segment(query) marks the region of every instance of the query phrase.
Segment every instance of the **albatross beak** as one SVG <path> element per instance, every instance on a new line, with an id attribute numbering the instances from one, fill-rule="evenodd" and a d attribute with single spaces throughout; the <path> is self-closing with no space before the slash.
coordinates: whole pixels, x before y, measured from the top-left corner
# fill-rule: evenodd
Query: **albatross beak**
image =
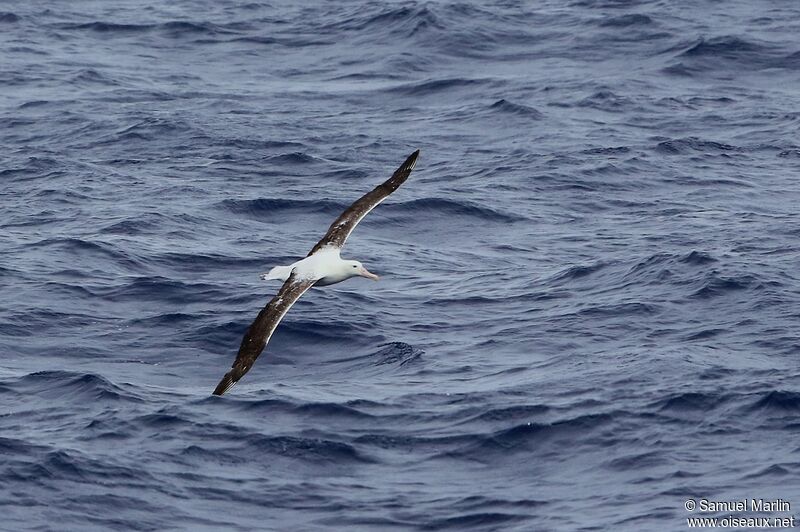
<path id="1" fill-rule="evenodd" d="M 368 271 L 365 267 L 361 266 L 358 271 L 359 275 L 376 281 L 379 280 L 379 276 L 372 273 Z"/>

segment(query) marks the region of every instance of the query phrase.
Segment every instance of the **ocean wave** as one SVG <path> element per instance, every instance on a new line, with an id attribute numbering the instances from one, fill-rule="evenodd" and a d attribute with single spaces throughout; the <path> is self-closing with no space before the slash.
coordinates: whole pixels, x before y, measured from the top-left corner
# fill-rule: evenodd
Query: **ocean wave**
<path id="1" fill-rule="evenodd" d="M 156 213 L 147 213 L 141 217 L 134 219 L 127 219 L 113 222 L 106 226 L 100 229 L 101 233 L 122 235 L 133 236 L 157 233 L 162 228 L 161 224 L 164 220 L 164 217 Z"/>
<path id="2" fill-rule="evenodd" d="M 0 12 L 0 23 L 15 23 L 20 21 L 20 17 L 12 12 Z"/>
<path id="3" fill-rule="evenodd" d="M 484 529 L 505 526 L 513 526 L 514 523 L 520 523 L 527 520 L 527 514 L 523 513 L 516 514 L 512 513 L 496 512 L 465 512 L 453 516 L 434 519 L 425 523 L 424 529 L 429 530 L 439 530 L 452 529 L 461 530 L 473 528 L 478 529 Z"/>
<path id="4" fill-rule="evenodd" d="M 719 261 L 708 253 L 694 250 L 686 254 L 657 253 L 638 261 L 629 268 L 622 278 L 624 282 L 635 282 L 643 285 L 654 284 L 661 284 L 673 278 L 695 278 L 698 270 L 689 266 L 706 266 Z"/>
<path id="5" fill-rule="evenodd" d="M 694 332 L 690 334 L 685 337 L 687 341 L 694 341 L 707 340 L 715 337 L 721 334 L 728 332 L 728 329 L 722 328 L 706 328 L 699 331 Z"/>
<path id="6" fill-rule="evenodd" d="M 542 113 L 532 107 L 521 104 L 509 102 L 505 99 L 501 99 L 492 104 L 490 107 L 493 110 L 505 113 L 522 116 L 534 119 L 539 119 L 543 118 Z"/>
<path id="7" fill-rule="evenodd" d="M 611 112 L 615 112 L 630 111 L 635 105 L 631 99 L 614 93 L 614 92 L 607 90 L 596 92 L 590 96 L 585 98 L 578 103 L 578 107 L 586 107 Z"/>
<path id="8" fill-rule="evenodd" d="M 782 465 L 778 464 L 773 464 L 752 474 L 746 476 L 747 479 L 772 479 L 773 481 L 780 482 L 792 475 L 791 467 L 787 467 L 789 464 Z"/>
<path id="9" fill-rule="evenodd" d="M 517 214 L 498 210 L 468 202 L 442 198 L 425 198 L 406 202 L 388 203 L 380 207 L 389 217 L 398 213 L 407 213 L 416 217 L 445 216 L 456 216 L 468 218 L 475 218 L 490 222 L 509 223 L 524 221 L 525 217 Z"/>
<path id="10" fill-rule="evenodd" d="M 717 393 L 707 392 L 686 392 L 682 393 L 678 393 L 660 401 L 655 405 L 659 411 L 673 411 L 679 413 L 690 411 L 708 412 L 719 406 L 728 400 L 728 398 Z"/>
<path id="11" fill-rule="evenodd" d="M 259 455 L 293 457 L 298 457 L 307 462 L 334 462 L 340 465 L 349 464 L 368 463 L 375 462 L 372 458 L 356 449 L 353 445 L 328 439 L 284 436 L 267 436 L 260 434 L 251 434 L 238 439 L 248 453 L 255 452 Z"/>
<path id="12" fill-rule="evenodd" d="M 689 137 L 680 139 L 673 139 L 659 142 L 656 148 L 657 151 L 667 154 L 677 154 L 688 153 L 693 151 L 708 152 L 731 152 L 742 151 L 742 148 L 732 145 L 714 141 L 706 140 L 695 137 Z"/>
<path id="13" fill-rule="evenodd" d="M 221 201 L 216 205 L 221 209 L 238 214 L 244 214 L 250 217 L 262 220 L 269 220 L 280 221 L 289 213 L 295 213 L 305 215 L 312 213 L 322 213 L 332 215 L 331 221 L 350 205 L 329 200 L 307 200 L 267 198 L 236 200 L 229 199 Z"/>
<path id="14" fill-rule="evenodd" d="M 0 169 L 0 177 L 11 179 L 17 181 L 25 179 L 34 179 L 38 180 L 44 177 L 51 177 L 63 175 L 63 161 L 56 158 L 44 156 L 32 156 L 26 158 L 25 163 L 16 163 L 15 167 L 6 168 Z M 8 163 L 10 165 L 15 163 Z"/>
<path id="15" fill-rule="evenodd" d="M 107 242 L 86 240 L 81 238 L 67 237 L 55 237 L 29 243 L 27 248 L 45 251 L 57 252 L 63 256 L 69 256 L 82 261 L 92 258 L 97 261 L 101 261 L 107 264 L 110 263 L 131 272 L 141 272 L 144 268 L 144 262 L 128 250 L 120 249 L 117 245 Z"/>
<path id="16" fill-rule="evenodd" d="M 577 312 L 577 316 L 586 317 L 600 317 L 604 316 L 615 317 L 630 315 L 640 316 L 645 315 L 653 315 L 660 312 L 661 306 L 656 304 L 637 302 L 627 302 L 623 303 L 606 305 L 592 305 Z"/>
<path id="17" fill-rule="evenodd" d="M 707 38 L 702 37 L 678 53 L 675 57 L 677 61 L 665 69 L 665 73 L 687 76 L 701 75 L 705 72 L 730 71 L 738 66 L 756 70 L 769 69 L 793 69 L 797 67 L 797 63 L 794 59 L 794 52 L 787 53 L 783 48 L 774 43 L 760 42 L 730 35 Z M 674 48 L 667 51 L 672 52 L 678 51 Z"/>
<path id="18" fill-rule="evenodd" d="M 380 12 L 362 11 L 356 12 L 352 15 L 331 24 L 323 25 L 320 29 L 325 32 L 338 33 L 339 31 L 378 32 L 404 38 L 408 38 L 430 29 L 435 30 L 443 30 L 445 26 L 430 7 L 425 6 L 421 7 L 414 6 L 392 7 L 379 5 Z"/>
<path id="19" fill-rule="evenodd" d="M 528 422 L 499 430 L 479 438 L 475 438 L 466 445 L 457 451 L 448 453 L 447 455 L 486 461 L 497 455 L 508 457 L 515 453 L 526 452 L 538 447 L 548 445 L 557 445 L 579 435 L 584 438 L 587 432 L 608 424 L 614 419 L 610 414 L 587 414 L 570 419 L 546 423 Z"/>
<path id="20" fill-rule="evenodd" d="M 568 267 L 547 279 L 547 284 L 565 284 L 578 279 L 586 277 L 601 271 L 610 264 L 602 260 L 594 263 L 585 265 L 576 265 Z"/>
<path id="21" fill-rule="evenodd" d="M 693 250 L 684 256 L 678 259 L 679 261 L 687 264 L 696 265 L 705 265 L 717 262 L 719 261 L 709 253 Z"/>
<path id="22" fill-rule="evenodd" d="M 647 26 L 654 23 L 653 19 L 649 16 L 637 13 L 629 14 L 606 17 L 597 24 L 602 27 L 621 28 L 625 28 L 633 26 Z"/>
<path id="23" fill-rule="evenodd" d="M 303 419 L 316 419 L 322 421 L 330 421 L 339 420 L 343 422 L 360 422 L 373 423 L 378 416 L 365 411 L 369 409 L 381 408 L 379 403 L 362 402 L 358 401 L 342 403 L 328 402 L 305 402 L 292 400 L 282 397 L 272 397 L 265 399 L 261 398 L 255 399 L 235 399 L 226 403 L 226 409 L 235 412 L 242 412 L 249 416 L 274 416 L 278 415 L 297 416 Z"/>
<path id="24" fill-rule="evenodd" d="M 355 316 L 351 316 L 344 320 L 342 316 L 334 316 L 326 315 L 315 321 L 307 318 L 301 319 L 296 316 L 281 323 L 282 333 L 291 337 L 302 339 L 305 345 L 312 345 L 316 343 L 339 343 L 343 337 L 352 342 L 367 342 L 373 332 L 370 319 L 364 319 L 359 320 Z M 347 357 L 334 359 L 338 361 L 348 360 Z"/>
<path id="25" fill-rule="evenodd" d="M 425 352 L 403 342 L 392 342 L 385 345 L 371 356 L 374 365 L 390 365 L 404 366 L 418 360 Z"/>
<path id="26" fill-rule="evenodd" d="M 366 420 L 373 419 L 375 416 L 347 405 L 335 403 L 308 403 L 306 404 L 298 405 L 294 407 L 293 411 L 301 415 L 322 418 L 332 418 L 361 419 Z"/>
<path id="27" fill-rule="evenodd" d="M 708 299 L 726 295 L 735 292 L 746 290 L 758 290 L 764 286 L 759 279 L 752 275 L 747 274 L 730 276 L 720 275 L 717 271 L 712 271 L 703 278 L 702 282 L 702 286 L 690 296 L 694 298 Z"/>
<path id="28" fill-rule="evenodd" d="M 79 85 L 91 85 L 112 86 L 116 86 L 120 84 L 119 82 L 109 75 L 92 68 L 87 69 L 82 69 L 75 73 L 71 78 L 71 83 Z"/>
<path id="29" fill-rule="evenodd" d="M 124 279 L 113 285 L 96 289 L 95 295 L 117 302 L 132 301 L 158 301 L 185 304 L 196 302 L 204 302 L 224 297 L 224 292 L 220 290 L 219 286 L 208 282 L 196 282 L 184 281 L 153 275 L 143 275 L 135 277 Z"/>
<path id="30" fill-rule="evenodd" d="M 272 156 L 267 159 L 270 162 L 274 164 L 304 164 L 316 162 L 319 160 L 308 154 L 301 152 L 294 152 Z"/>
<path id="31" fill-rule="evenodd" d="M 792 391 L 780 390 L 772 390 L 758 394 L 758 398 L 747 408 L 752 411 L 763 411 L 770 412 L 781 415 L 788 411 L 797 412 L 800 408 L 800 393 Z"/>
<path id="32" fill-rule="evenodd" d="M 422 96 L 433 95 L 443 92 L 451 93 L 455 91 L 470 89 L 475 90 L 479 86 L 487 86 L 492 84 L 492 80 L 482 79 L 460 78 L 447 78 L 443 79 L 428 80 L 420 82 L 408 83 L 395 86 L 387 90 L 387 92 L 416 97 Z"/>
<path id="33" fill-rule="evenodd" d="M 67 399 L 73 402 L 92 401 L 109 401 L 142 402 L 137 394 L 113 383 L 104 377 L 92 373 L 83 374 L 66 371 L 43 371 L 29 374 L 24 376 L 14 385 L 14 389 L 23 390 L 27 394 L 53 399 Z"/>
<path id="34" fill-rule="evenodd" d="M 114 465 L 104 460 L 89 457 L 77 451 L 53 450 L 43 455 L 39 460 L 27 467 L 36 472 L 44 478 L 67 480 L 83 482 L 92 477 L 98 482 L 130 483 L 137 482 L 144 482 L 149 483 L 154 481 L 153 477 L 144 469 Z"/>
<path id="35" fill-rule="evenodd" d="M 136 122 L 105 136 L 95 142 L 98 145 L 105 145 L 123 142 L 148 141 L 159 141 L 164 138 L 180 133 L 191 131 L 192 127 L 186 121 L 153 117 L 150 117 L 134 121 Z"/>
<path id="36" fill-rule="evenodd" d="M 687 57 L 712 56 L 716 58 L 738 58 L 745 54 L 752 54 L 764 52 L 768 47 L 733 36 L 722 36 L 713 38 L 707 40 L 703 38 L 686 50 L 680 54 L 680 56 Z"/>
<path id="37" fill-rule="evenodd" d="M 489 422 L 512 423 L 525 420 L 526 421 L 539 417 L 540 418 L 552 411 L 550 406 L 538 404 L 531 405 L 513 405 L 488 409 L 463 421 L 463 423 Z"/>
<path id="38" fill-rule="evenodd" d="M 158 32 L 168 36 L 177 37 L 188 35 L 207 35 L 232 34 L 243 27 L 239 22 L 225 25 L 219 25 L 208 22 L 192 22 L 175 20 L 149 24 L 128 24 L 112 22 L 96 21 L 81 23 L 61 23 L 54 26 L 59 29 L 69 31 L 89 31 L 106 34 L 124 35 L 129 33 Z"/>

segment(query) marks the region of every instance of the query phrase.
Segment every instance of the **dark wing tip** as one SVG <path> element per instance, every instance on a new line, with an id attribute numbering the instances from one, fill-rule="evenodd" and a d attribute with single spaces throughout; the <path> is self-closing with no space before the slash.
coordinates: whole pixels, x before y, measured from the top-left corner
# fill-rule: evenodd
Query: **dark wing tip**
<path id="1" fill-rule="evenodd" d="M 396 189 L 400 184 L 406 180 L 414 168 L 421 150 L 416 150 L 399 166 L 387 183 L 393 183 L 392 190 Z"/>
<path id="2" fill-rule="evenodd" d="M 403 165 L 404 168 L 408 168 L 409 170 L 413 169 L 416 163 L 416 161 L 420 153 L 420 149 L 418 149 L 412 153 L 407 159 Z"/>
<path id="3" fill-rule="evenodd" d="M 221 396 L 233 386 L 238 381 L 238 377 L 235 381 L 233 376 L 234 370 L 232 370 L 225 374 L 225 375 L 219 383 L 213 392 L 213 395 Z"/>

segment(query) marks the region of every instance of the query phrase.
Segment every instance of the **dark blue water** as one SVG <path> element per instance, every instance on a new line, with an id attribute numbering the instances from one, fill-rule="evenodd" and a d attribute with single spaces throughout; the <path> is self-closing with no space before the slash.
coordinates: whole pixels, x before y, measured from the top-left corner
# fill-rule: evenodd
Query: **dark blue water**
<path id="1" fill-rule="evenodd" d="M 288 2 L 11 2 L 0 8 L 0 296 L 0 499 L 3 530 L 685 530 L 685 499 L 782 498 L 800 506 L 800 333 L 800 184 L 800 5 L 787 1 L 363 2 L 328 2 L 300 7 Z M 258 280 L 260 272 L 303 256 L 351 201 L 383 180 L 417 147 L 423 153 L 409 181 L 359 225 L 344 251 L 383 277 L 379 284 L 360 279 L 307 293 L 288 315 L 255 367 L 230 394 L 218 399 L 209 394 L 232 362 L 244 331 L 278 286 Z"/>

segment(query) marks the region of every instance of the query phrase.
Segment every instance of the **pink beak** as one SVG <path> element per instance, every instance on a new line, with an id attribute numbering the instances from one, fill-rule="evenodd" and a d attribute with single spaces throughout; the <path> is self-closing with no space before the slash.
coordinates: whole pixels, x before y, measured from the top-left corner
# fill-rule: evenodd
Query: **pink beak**
<path id="1" fill-rule="evenodd" d="M 372 273 L 368 271 L 365 267 L 361 266 L 358 271 L 358 273 L 360 276 L 368 278 L 376 281 L 379 280 L 379 276 Z"/>

